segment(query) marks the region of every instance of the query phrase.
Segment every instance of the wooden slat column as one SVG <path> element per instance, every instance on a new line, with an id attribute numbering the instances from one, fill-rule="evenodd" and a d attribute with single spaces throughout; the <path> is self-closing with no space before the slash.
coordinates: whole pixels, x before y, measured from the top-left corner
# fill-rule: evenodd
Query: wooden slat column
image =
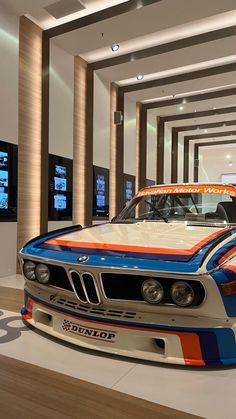
<path id="1" fill-rule="evenodd" d="M 164 122 L 161 117 L 157 117 L 157 163 L 156 174 L 157 172 L 156 178 L 157 184 L 163 184 L 164 180 Z"/>
<path id="2" fill-rule="evenodd" d="M 29 240 L 40 234 L 41 194 L 41 160 L 44 156 L 41 156 L 41 116 L 42 94 L 41 90 L 42 78 L 42 30 L 25 16 L 20 17 L 19 38 L 19 116 L 18 153 L 18 215 L 17 246 L 18 250 Z"/>
<path id="3" fill-rule="evenodd" d="M 124 157 L 124 121 L 119 125 L 114 124 L 114 111 L 121 111 L 122 115 L 124 115 L 124 94 L 115 83 L 111 83 L 110 92 L 110 168 L 109 191 L 109 214 L 110 220 L 120 212 L 123 207 L 124 203 L 123 175 Z"/>
<path id="4" fill-rule="evenodd" d="M 87 63 L 81 58 L 76 56 L 74 60 L 74 104 L 73 159 L 73 224 L 90 225 L 92 222 L 93 190 L 93 72 Z"/>
<path id="5" fill-rule="evenodd" d="M 136 188 L 136 193 L 142 188 L 146 186 L 146 171 L 147 149 L 147 111 L 139 101 L 136 104 L 136 182 L 135 180 Z"/>

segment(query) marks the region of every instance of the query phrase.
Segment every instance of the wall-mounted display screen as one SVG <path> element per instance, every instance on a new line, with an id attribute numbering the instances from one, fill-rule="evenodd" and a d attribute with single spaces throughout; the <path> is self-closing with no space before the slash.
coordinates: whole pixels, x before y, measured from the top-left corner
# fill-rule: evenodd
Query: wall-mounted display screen
<path id="1" fill-rule="evenodd" d="M 0 221 L 17 221 L 17 147 L 16 145 L 0 141 Z"/>
<path id="2" fill-rule="evenodd" d="M 49 221 L 72 220 L 72 175 L 73 165 L 72 160 L 62 157 L 50 154 L 49 157 Z"/>
<path id="3" fill-rule="evenodd" d="M 146 185 L 147 187 L 155 185 L 155 181 L 150 179 L 146 179 Z"/>
<path id="4" fill-rule="evenodd" d="M 94 177 L 93 188 L 94 192 L 93 201 L 93 215 L 94 217 L 98 217 L 107 218 L 109 215 L 109 170 L 107 169 L 96 166 L 94 166 Z"/>
<path id="5" fill-rule="evenodd" d="M 126 205 L 133 197 L 135 193 L 135 176 L 127 174 L 124 174 L 124 205 Z"/>

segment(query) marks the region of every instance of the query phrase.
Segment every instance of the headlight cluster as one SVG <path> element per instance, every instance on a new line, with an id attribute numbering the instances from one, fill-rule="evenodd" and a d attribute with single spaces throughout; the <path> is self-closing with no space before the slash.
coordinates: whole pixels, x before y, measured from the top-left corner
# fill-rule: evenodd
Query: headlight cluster
<path id="1" fill-rule="evenodd" d="M 50 271 L 47 265 L 43 264 L 37 264 L 31 261 L 26 261 L 23 266 L 23 271 L 26 278 L 31 281 L 36 280 L 40 283 L 42 284 L 46 284 L 49 282 L 50 278 Z"/>
<path id="2" fill-rule="evenodd" d="M 173 303 L 181 307 L 187 307 L 195 305 L 199 302 L 200 295 L 196 291 L 189 283 L 185 281 L 181 281 L 173 282 L 171 286 L 168 289 L 162 285 L 162 283 L 155 279 L 151 278 L 146 280 L 142 283 L 141 290 L 143 298 L 150 304 L 155 304 L 168 302 Z"/>

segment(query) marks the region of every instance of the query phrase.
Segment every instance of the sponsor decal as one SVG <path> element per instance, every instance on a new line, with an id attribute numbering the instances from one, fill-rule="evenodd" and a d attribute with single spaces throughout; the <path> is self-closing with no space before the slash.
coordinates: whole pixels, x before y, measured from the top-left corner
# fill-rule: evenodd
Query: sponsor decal
<path id="1" fill-rule="evenodd" d="M 234 197 L 236 197 L 236 192 L 235 188 L 228 186 L 214 186 L 206 185 L 204 186 L 182 186 L 176 187 L 176 186 L 152 188 L 142 190 L 136 195 L 139 197 L 148 195 L 171 194 L 192 193 L 217 194 L 226 195 Z"/>
<path id="2" fill-rule="evenodd" d="M 85 326 L 67 320 L 63 320 L 62 327 L 63 331 L 73 334 L 74 334 L 88 338 L 103 341 L 114 343 L 117 333 L 113 331 L 106 330 L 97 328 L 89 328 Z"/>

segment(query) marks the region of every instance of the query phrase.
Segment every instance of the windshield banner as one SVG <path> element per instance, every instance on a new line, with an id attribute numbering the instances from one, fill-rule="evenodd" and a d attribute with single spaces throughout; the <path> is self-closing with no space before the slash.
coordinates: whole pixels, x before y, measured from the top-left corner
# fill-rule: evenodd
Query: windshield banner
<path id="1" fill-rule="evenodd" d="M 175 194 L 189 193 L 192 194 L 214 194 L 227 195 L 232 197 L 236 197 L 236 190 L 233 186 L 215 185 L 188 185 L 178 186 L 162 186 L 142 189 L 136 196 L 139 197 L 148 195 Z"/>

